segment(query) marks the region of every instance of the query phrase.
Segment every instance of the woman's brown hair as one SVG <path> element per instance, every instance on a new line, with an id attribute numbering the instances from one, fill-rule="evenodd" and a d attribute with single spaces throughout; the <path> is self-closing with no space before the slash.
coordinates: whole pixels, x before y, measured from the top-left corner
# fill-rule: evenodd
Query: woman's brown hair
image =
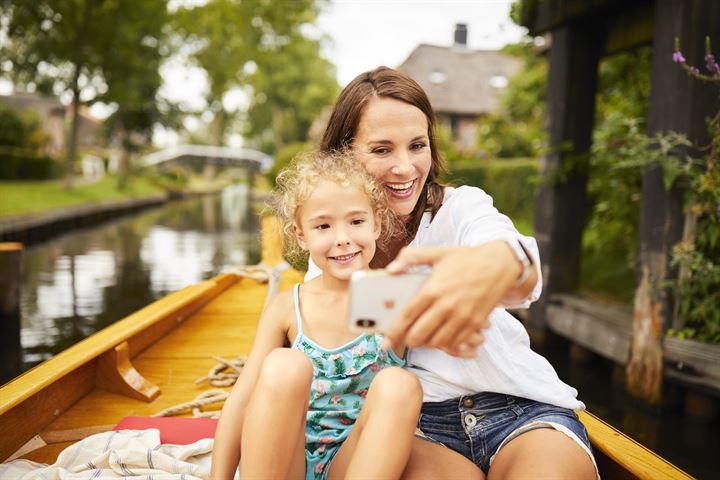
<path id="1" fill-rule="evenodd" d="M 435 119 L 431 104 L 423 88 L 409 76 L 387 67 L 382 66 L 373 70 L 360 74 L 343 89 L 336 103 L 321 141 L 320 150 L 328 152 L 351 148 L 361 117 L 369 100 L 374 97 L 387 97 L 402 101 L 418 108 L 425 114 L 428 124 L 428 135 L 432 161 L 430 170 L 421 195 L 406 225 L 406 231 L 409 241 L 414 236 L 424 212 L 430 211 L 433 218 L 440 207 L 443 199 L 443 185 L 439 183 L 439 175 L 445 171 L 444 162 L 438 151 L 434 133 Z"/>

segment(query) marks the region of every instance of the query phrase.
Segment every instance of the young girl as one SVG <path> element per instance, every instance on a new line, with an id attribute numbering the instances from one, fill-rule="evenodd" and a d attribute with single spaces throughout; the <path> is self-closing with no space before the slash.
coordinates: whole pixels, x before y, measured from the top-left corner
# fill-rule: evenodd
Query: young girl
<path id="1" fill-rule="evenodd" d="M 212 479 L 232 478 L 241 456 L 241 476 L 242 480 L 294 478 L 318 479 L 351 478 L 399 478 L 405 468 L 422 402 L 422 392 L 416 376 L 403 370 L 403 344 L 387 351 L 382 349 L 382 338 L 379 334 L 355 335 L 347 329 L 349 280 L 353 272 L 367 268 L 376 251 L 376 241 L 392 234 L 392 216 L 383 191 L 350 154 L 334 153 L 298 160 L 278 177 L 279 191 L 276 207 L 289 252 L 306 251 L 321 271 L 320 276 L 274 298 L 263 314 L 247 364 L 224 406 L 216 433 L 212 462 Z"/>

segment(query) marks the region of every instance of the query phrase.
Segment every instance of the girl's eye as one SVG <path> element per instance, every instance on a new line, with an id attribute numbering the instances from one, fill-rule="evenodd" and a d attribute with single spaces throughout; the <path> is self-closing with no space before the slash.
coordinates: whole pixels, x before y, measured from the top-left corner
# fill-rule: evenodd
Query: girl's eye
<path id="1" fill-rule="evenodd" d="M 360 225 L 364 223 L 365 223 L 365 219 L 356 219 L 351 222 L 352 225 Z"/>
<path id="2" fill-rule="evenodd" d="M 315 227 L 315 229 L 322 230 L 329 228 L 329 224 L 320 224 Z"/>

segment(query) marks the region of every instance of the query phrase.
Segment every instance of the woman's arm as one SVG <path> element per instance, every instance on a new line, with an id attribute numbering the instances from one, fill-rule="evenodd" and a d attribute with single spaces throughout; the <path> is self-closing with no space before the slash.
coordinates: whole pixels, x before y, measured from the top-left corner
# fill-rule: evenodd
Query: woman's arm
<path id="1" fill-rule="evenodd" d="M 409 346 L 428 346 L 442 348 L 455 356 L 474 357 L 475 350 L 484 339 L 482 331 L 489 326 L 488 316 L 495 307 L 509 305 L 526 306 L 539 295 L 541 286 L 537 248 L 534 239 L 520 235 L 508 217 L 499 213 L 492 203 L 492 199 L 481 190 L 473 187 L 460 187 L 454 190 L 438 213 L 427 234 L 418 237 L 418 248 L 405 248 L 387 268 L 391 272 L 400 272 L 417 265 L 433 265 L 433 273 L 420 291 L 404 311 L 388 335 L 391 344 L 404 338 Z M 526 253 L 531 264 L 526 272 L 520 257 Z M 430 247 L 433 243 L 454 246 Z"/>
<path id="2" fill-rule="evenodd" d="M 283 346 L 287 333 L 288 318 L 292 318 L 292 297 L 291 292 L 284 292 L 277 295 L 269 304 L 260 319 L 256 336 L 248 359 L 237 381 L 223 407 L 216 431 L 212 457 L 211 478 L 215 480 L 224 480 L 233 478 L 240 460 L 240 455 L 242 428 L 245 410 L 255 386 L 259 371 L 263 361 L 272 350 Z"/>
<path id="3" fill-rule="evenodd" d="M 498 239 L 476 247 L 432 247 L 403 249 L 395 260 L 386 268 L 392 272 L 399 272 L 416 265 L 433 265 L 433 273 L 387 333 L 387 337 L 391 345 L 404 339 L 409 347 L 424 346 L 442 348 L 454 355 L 465 357 L 474 357 L 474 351 L 484 339 L 481 331 L 489 326 L 488 316 L 497 305 L 509 301 L 517 302 L 527 297 L 537 281 L 537 273 L 534 268 L 520 286 L 516 284 L 523 267 L 506 241 Z"/>

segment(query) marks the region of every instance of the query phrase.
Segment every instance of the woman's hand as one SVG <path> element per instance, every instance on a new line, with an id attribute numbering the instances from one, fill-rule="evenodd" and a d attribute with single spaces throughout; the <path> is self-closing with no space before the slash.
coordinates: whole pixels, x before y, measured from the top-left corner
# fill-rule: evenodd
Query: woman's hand
<path id="1" fill-rule="evenodd" d="M 416 296 L 406 307 L 386 335 L 388 346 L 404 340 L 409 347 L 426 346 L 440 348 L 455 356 L 471 358 L 484 339 L 483 330 L 490 326 L 488 317 L 492 310 L 511 292 L 516 294 L 515 283 L 522 271 L 522 266 L 508 244 L 501 239 L 475 247 L 438 247 L 404 248 L 393 262 L 386 267 L 390 273 L 400 273 L 415 265 L 432 265 L 433 272 Z M 525 284 L 534 285 L 537 276 L 534 272 Z"/>

